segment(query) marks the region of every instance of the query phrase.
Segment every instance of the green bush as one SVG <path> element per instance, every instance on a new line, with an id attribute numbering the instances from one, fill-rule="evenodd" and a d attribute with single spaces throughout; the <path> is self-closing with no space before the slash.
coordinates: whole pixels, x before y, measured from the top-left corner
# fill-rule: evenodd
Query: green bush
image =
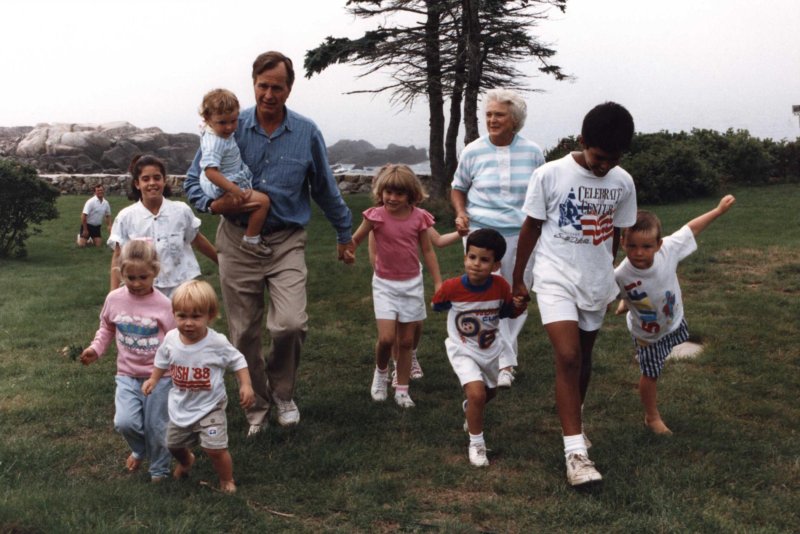
<path id="1" fill-rule="evenodd" d="M 0 159 L 0 231 L 0 257 L 25 257 L 27 253 L 25 243 L 30 234 L 40 232 L 38 228 L 30 228 L 28 226 L 59 217 L 55 202 L 59 195 L 57 190 L 39 178 L 37 172 L 33 167 L 8 160 Z"/>

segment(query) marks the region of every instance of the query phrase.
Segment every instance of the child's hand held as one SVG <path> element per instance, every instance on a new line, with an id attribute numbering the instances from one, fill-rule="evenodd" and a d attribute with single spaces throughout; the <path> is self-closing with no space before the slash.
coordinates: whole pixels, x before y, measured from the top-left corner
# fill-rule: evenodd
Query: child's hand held
<path id="1" fill-rule="evenodd" d="M 253 390 L 250 385 L 246 384 L 241 386 L 239 391 L 240 399 L 240 405 L 244 408 L 248 408 L 254 404 L 255 400 L 255 395 Z"/>
<path id="2" fill-rule="evenodd" d="M 83 365 L 89 365 L 98 359 L 98 355 L 93 348 L 87 348 L 82 352 L 80 356 L 80 360 Z"/>
<path id="3" fill-rule="evenodd" d="M 142 385 L 142 391 L 145 395 L 149 395 L 152 392 L 153 388 L 153 383 L 152 379 L 147 379 Z"/>

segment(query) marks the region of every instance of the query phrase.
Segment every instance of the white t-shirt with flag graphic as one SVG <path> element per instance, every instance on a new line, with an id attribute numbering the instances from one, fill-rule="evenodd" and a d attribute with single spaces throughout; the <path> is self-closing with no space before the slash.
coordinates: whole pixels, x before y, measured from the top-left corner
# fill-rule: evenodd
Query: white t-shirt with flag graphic
<path id="1" fill-rule="evenodd" d="M 599 311 L 616 298 L 617 288 L 614 279 L 612 248 L 614 228 L 626 228 L 635 224 L 637 207 L 635 186 L 631 175 L 618 166 L 611 169 L 605 177 L 598 177 L 577 163 L 571 153 L 562 158 L 539 167 L 532 175 L 523 208 L 526 215 L 544 221 L 541 234 L 534 252 L 533 289 L 537 293 L 561 296 L 575 302 L 578 308 L 590 311 Z"/>

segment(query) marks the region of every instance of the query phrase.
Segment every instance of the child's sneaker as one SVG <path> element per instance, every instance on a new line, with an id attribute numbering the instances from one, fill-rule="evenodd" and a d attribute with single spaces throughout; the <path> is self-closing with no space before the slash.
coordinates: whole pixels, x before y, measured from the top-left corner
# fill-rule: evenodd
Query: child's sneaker
<path id="1" fill-rule="evenodd" d="M 395 393 L 394 399 L 397 405 L 403 408 L 411 408 L 415 406 L 415 403 L 407 393 Z"/>
<path id="2" fill-rule="evenodd" d="M 412 351 L 412 356 L 410 378 L 413 380 L 415 380 L 423 378 L 424 374 L 418 361 L 417 357 L 416 350 Z"/>
<path id="3" fill-rule="evenodd" d="M 500 370 L 498 377 L 498 382 L 497 384 L 499 388 L 510 389 L 515 378 L 513 368 L 511 370 L 505 369 Z"/>
<path id="4" fill-rule="evenodd" d="M 473 466 L 480 467 L 484 467 L 490 465 L 486 454 L 487 448 L 486 450 L 485 444 L 470 444 L 468 447 L 468 454 L 470 462 Z"/>
<path id="5" fill-rule="evenodd" d="M 391 374 L 391 388 L 396 389 L 398 385 L 397 371 L 394 369 Z"/>
<path id="6" fill-rule="evenodd" d="M 251 438 L 257 435 L 266 429 L 267 425 L 266 421 L 261 424 L 250 424 L 246 437 Z"/>
<path id="7" fill-rule="evenodd" d="M 385 401 L 387 398 L 387 382 L 385 373 L 379 373 L 376 367 L 371 387 L 371 396 L 374 401 Z"/>
<path id="8" fill-rule="evenodd" d="M 466 418 L 466 414 L 468 402 L 469 401 L 465 399 L 462 404 L 462 410 L 464 413 L 465 417 L 463 425 L 463 428 L 464 432 L 468 433 L 469 431 L 468 422 Z"/>
<path id="9" fill-rule="evenodd" d="M 260 256 L 269 256 L 273 254 L 273 250 L 262 241 L 258 243 L 250 243 L 246 241 L 242 241 L 240 244 L 240 250 L 254 254 Z"/>
<path id="10" fill-rule="evenodd" d="M 570 453 L 566 458 L 566 466 L 568 483 L 572 486 L 577 486 L 602 480 L 602 476 L 596 469 L 593 462 L 584 454 Z"/>

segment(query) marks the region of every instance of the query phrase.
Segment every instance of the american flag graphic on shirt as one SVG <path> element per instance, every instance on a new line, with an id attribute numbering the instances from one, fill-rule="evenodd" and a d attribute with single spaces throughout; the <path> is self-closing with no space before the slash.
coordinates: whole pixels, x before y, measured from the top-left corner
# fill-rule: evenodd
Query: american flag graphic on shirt
<path id="1" fill-rule="evenodd" d="M 607 214 L 602 215 L 583 215 L 580 220 L 583 235 L 592 237 L 593 245 L 598 245 L 614 235 L 613 217 Z"/>

